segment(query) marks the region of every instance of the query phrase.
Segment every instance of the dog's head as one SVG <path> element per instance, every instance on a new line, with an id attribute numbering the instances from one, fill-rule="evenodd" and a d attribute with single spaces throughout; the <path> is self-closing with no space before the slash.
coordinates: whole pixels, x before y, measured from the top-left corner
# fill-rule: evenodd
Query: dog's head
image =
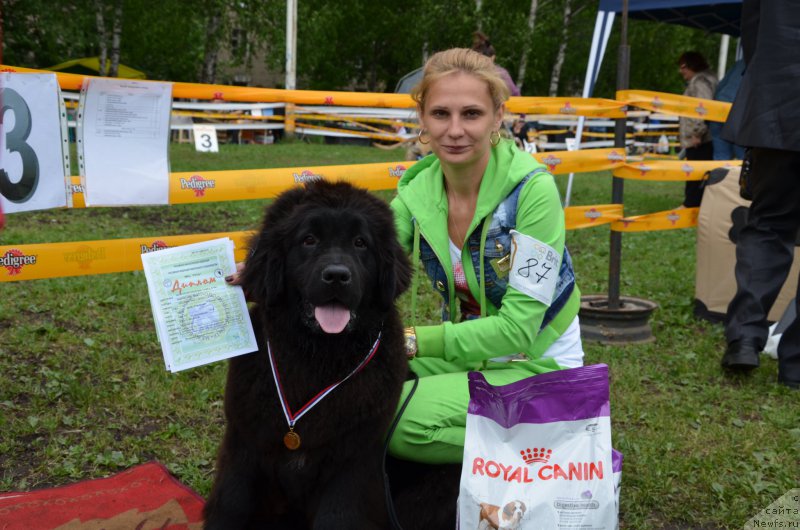
<path id="1" fill-rule="evenodd" d="M 517 500 L 507 503 L 503 508 L 501 518 L 501 523 L 503 527 L 516 528 L 526 512 L 526 505 L 521 501 Z"/>
<path id="2" fill-rule="evenodd" d="M 383 314 L 390 309 L 398 296 L 408 288 L 411 275 L 409 262 L 397 240 L 392 211 L 385 202 L 366 191 L 344 182 L 317 181 L 282 193 L 267 210 L 261 230 L 251 243 L 253 251 L 247 261 L 242 286 L 254 302 L 273 307 L 287 307 L 291 304 L 301 304 L 303 317 L 312 330 L 338 334 L 353 325 L 355 319 L 366 312 Z"/>

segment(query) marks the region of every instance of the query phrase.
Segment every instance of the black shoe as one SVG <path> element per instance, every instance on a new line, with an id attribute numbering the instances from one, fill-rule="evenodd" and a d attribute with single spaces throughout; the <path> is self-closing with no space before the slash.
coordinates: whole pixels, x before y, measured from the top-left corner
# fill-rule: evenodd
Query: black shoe
<path id="1" fill-rule="evenodd" d="M 758 340 L 750 338 L 744 338 L 732 342 L 728 344 L 725 354 L 722 359 L 721 364 L 723 368 L 734 371 L 748 371 L 759 367 L 759 357 L 762 347 Z"/>
<path id="2" fill-rule="evenodd" d="M 791 368 L 779 365 L 778 376 L 778 382 L 795 390 L 800 390 L 800 367 L 795 362 Z"/>

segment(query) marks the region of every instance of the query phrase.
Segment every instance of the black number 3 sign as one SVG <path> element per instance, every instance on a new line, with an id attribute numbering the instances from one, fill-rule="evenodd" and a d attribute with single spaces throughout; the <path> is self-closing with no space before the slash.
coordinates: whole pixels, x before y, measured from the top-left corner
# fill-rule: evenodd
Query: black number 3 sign
<path id="1" fill-rule="evenodd" d="M 7 151 L 14 153 L 19 153 L 22 163 L 22 176 L 16 183 L 12 181 L 6 169 L 0 167 L 0 193 L 10 201 L 19 203 L 27 200 L 35 193 L 39 180 L 39 163 L 35 151 L 26 141 L 31 131 L 32 122 L 30 109 L 25 101 L 18 92 L 10 88 L 1 88 L 0 93 L 0 101 L 2 105 L 0 112 L 4 116 L 9 109 L 14 115 L 14 128 L 6 133 L 5 143 Z M 4 123 L 8 122 L 4 119 Z"/>

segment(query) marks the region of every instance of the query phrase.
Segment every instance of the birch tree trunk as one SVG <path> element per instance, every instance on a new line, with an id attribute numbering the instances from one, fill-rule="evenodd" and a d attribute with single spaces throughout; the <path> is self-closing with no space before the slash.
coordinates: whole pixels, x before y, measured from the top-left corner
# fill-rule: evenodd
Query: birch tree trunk
<path id="1" fill-rule="evenodd" d="M 205 50 L 201 78 L 201 83 L 212 84 L 216 83 L 216 70 L 218 54 L 218 48 L 217 43 L 222 20 L 218 10 L 212 13 L 207 21 L 206 28 Z"/>
<path id="2" fill-rule="evenodd" d="M 527 32 L 523 40 L 523 44 L 521 54 L 516 83 L 517 87 L 522 91 L 527 68 L 528 58 L 531 48 L 531 43 L 534 31 L 535 24 L 538 7 L 538 0 L 531 0 L 530 10 L 527 21 Z"/>
<path id="3" fill-rule="evenodd" d="M 104 5 L 103 0 L 94 0 L 95 9 L 96 23 L 98 37 L 99 51 L 99 68 L 98 75 L 102 77 L 107 75 L 107 62 L 108 54 L 106 34 L 104 10 Z"/>
<path id="4" fill-rule="evenodd" d="M 111 77 L 118 77 L 120 58 L 120 46 L 122 29 L 123 13 L 123 0 L 117 0 L 114 10 L 112 35 L 110 55 L 110 66 L 108 74 Z"/>
<path id="5" fill-rule="evenodd" d="M 482 6 L 483 0 L 475 0 L 476 27 L 477 31 L 482 31 Z"/>
<path id="6" fill-rule="evenodd" d="M 564 0 L 564 14 L 561 40 L 558 51 L 555 63 L 552 70 L 549 92 L 549 97 L 554 97 L 557 95 L 560 77 L 561 72 L 565 58 L 568 38 L 569 34 L 569 27 L 572 16 L 572 0 Z"/>

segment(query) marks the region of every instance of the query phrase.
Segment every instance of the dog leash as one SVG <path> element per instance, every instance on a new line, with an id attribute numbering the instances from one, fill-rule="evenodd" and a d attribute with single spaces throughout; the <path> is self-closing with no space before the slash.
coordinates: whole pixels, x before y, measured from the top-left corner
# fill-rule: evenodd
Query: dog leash
<path id="1" fill-rule="evenodd" d="M 395 511 L 391 491 L 389 479 L 386 469 L 386 458 L 388 454 L 389 443 L 398 424 L 401 417 L 415 392 L 419 382 L 419 377 L 415 372 L 411 371 L 413 378 L 413 384 L 411 389 L 389 429 L 385 442 L 383 460 L 383 471 L 387 509 L 391 526 L 395 530 L 403 530 L 400 524 Z"/>

